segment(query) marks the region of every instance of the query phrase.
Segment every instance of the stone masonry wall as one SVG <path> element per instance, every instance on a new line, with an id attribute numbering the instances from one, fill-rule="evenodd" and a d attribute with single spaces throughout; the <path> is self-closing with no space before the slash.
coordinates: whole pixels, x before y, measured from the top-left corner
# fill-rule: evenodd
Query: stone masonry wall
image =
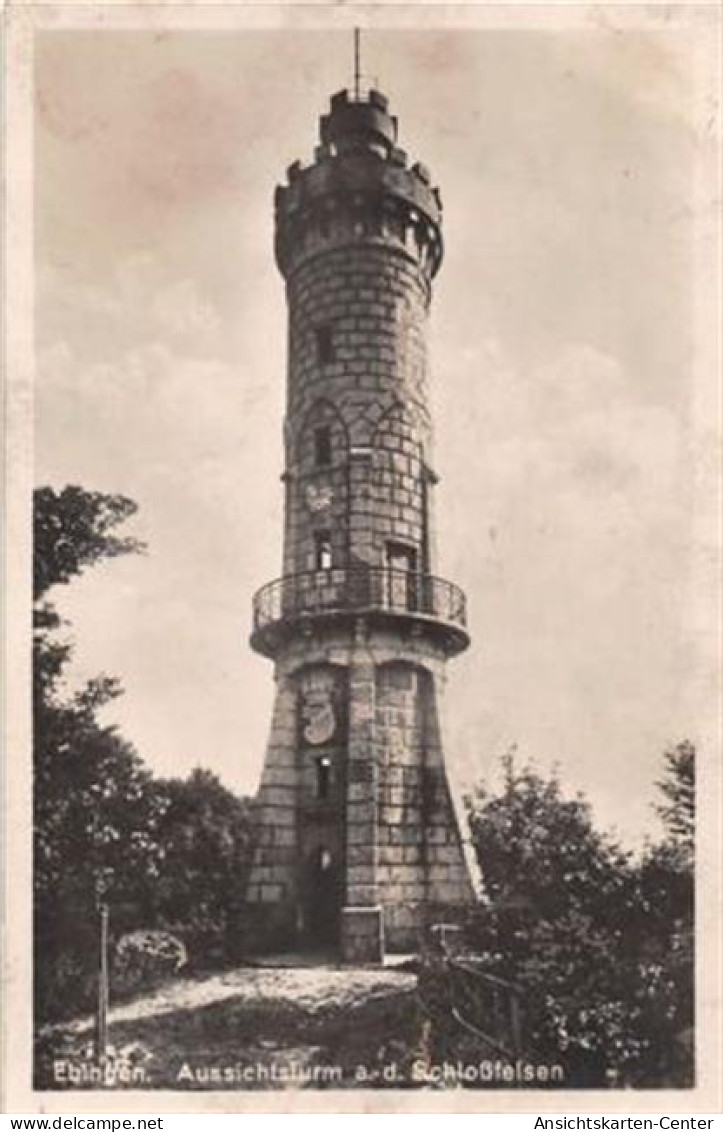
<path id="1" fill-rule="evenodd" d="M 294 939 L 297 928 L 296 894 L 297 880 L 297 803 L 298 781 L 296 754 L 296 726 L 297 696 L 294 680 L 277 671 L 277 685 L 270 732 L 261 780 L 254 807 L 254 851 L 251 871 L 245 894 L 245 920 L 243 931 L 245 945 L 254 949 L 275 944 L 281 939 Z"/>
<path id="2" fill-rule="evenodd" d="M 395 404 L 381 420 L 374 434 L 371 473 L 369 486 L 370 506 L 366 526 L 360 515 L 355 528 L 359 542 L 366 533 L 374 560 L 383 564 L 385 544 L 391 541 L 414 548 L 417 558 L 417 569 L 427 568 L 426 540 L 427 536 L 427 519 L 425 508 L 424 473 L 421 448 L 415 423 L 405 405 Z"/>
<path id="3" fill-rule="evenodd" d="M 329 399 L 323 398 L 313 403 L 293 431 L 289 441 L 288 465 L 291 470 L 287 485 L 284 574 L 313 571 L 315 567 L 315 532 L 330 531 L 333 561 L 345 561 L 348 541 L 348 432 L 340 414 Z M 315 460 L 315 431 L 321 427 L 329 430 L 331 461 L 320 467 Z"/>
<path id="4" fill-rule="evenodd" d="M 421 565 L 427 554 L 424 466 L 430 457 L 431 429 L 428 406 L 426 332 L 429 286 L 417 263 L 401 253 L 364 242 L 306 261 L 289 279 L 289 401 L 287 421 L 287 523 L 284 562 L 285 574 L 313 568 L 313 529 L 331 529 L 334 563 L 384 565 L 385 543 L 393 538 L 413 545 Z M 309 439 L 316 427 L 329 422 L 332 429 L 332 464 L 327 468 L 315 467 Z M 329 336 L 327 361 L 321 357 L 317 332 L 323 327 Z M 315 501 L 330 494 L 328 505 L 314 510 Z"/>
<path id="5" fill-rule="evenodd" d="M 395 400 L 416 402 L 425 418 L 429 418 L 426 332 L 430 287 L 416 263 L 401 253 L 362 242 L 331 252 L 306 262 L 288 279 L 289 337 L 288 427 L 302 421 L 309 407 L 321 397 L 332 400 L 346 422 L 352 445 L 368 443 L 379 419 Z M 320 359 L 316 331 L 321 327 L 329 328 L 332 356 L 328 362 Z"/>

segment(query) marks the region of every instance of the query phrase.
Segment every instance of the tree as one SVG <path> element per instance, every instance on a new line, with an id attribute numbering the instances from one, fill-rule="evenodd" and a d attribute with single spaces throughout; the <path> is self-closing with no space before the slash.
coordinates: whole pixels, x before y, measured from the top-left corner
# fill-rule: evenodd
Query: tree
<path id="1" fill-rule="evenodd" d="M 695 784 L 695 747 L 688 741 L 683 741 L 666 751 L 664 756 L 665 770 L 664 777 L 656 784 L 665 798 L 665 803 L 658 804 L 655 808 L 662 820 L 670 842 L 692 857 L 694 851 L 696 799 Z"/>
<path id="2" fill-rule="evenodd" d="M 50 488 L 39 488 L 34 495 L 34 796 L 36 998 L 39 1014 L 61 1010 L 78 997 L 93 951 L 86 936 L 94 930 L 95 904 L 101 887 L 115 899 L 132 899 L 147 876 L 158 870 L 159 848 L 155 834 L 161 811 L 158 796 L 150 789 L 151 777 L 133 748 L 113 728 L 100 724 L 97 712 L 121 690 L 116 681 L 100 675 L 71 697 L 62 693 L 62 678 L 73 647 L 57 635 L 63 624 L 46 595 L 53 586 L 66 583 L 94 562 L 143 549 L 137 539 L 120 537 L 113 531 L 136 511 L 135 505 L 125 497 L 86 492 L 78 487 L 68 487 L 58 493 Z"/>
<path id="3" fill-rule="evenodd" d="M 662 841 L 647 846 L 639 867 L 639 887 L 646 946 L 652 962 L 658 964 L 667 987 L 667 1016 L 660 1025 L 659 1035 L 670 1035 L 670 1014 L 676 1020 L 678 1059 L 692 1079 L 694 1060 L 695 951 L 694 928 L 695 904 L 695 772 L 696 752 L 693 744 L 686 739 L 664 753 L 664 774 L 657 785 L 665 800 L 653 806 L 665 825 Z"/>
<path id="4" fill-rule="evenodd" d="M 150 776 L 135 751 L 110 727 L 100 725 L 96 714 L 121 691 L 118 682 L 105 676 L 95 678 L 73 696 L 63 696 L 59 685 L 72 651 L 71 643 L 56 636 L 63 625 L 54 607 L 45 598 L 54 585 L 64 584 L 95 562 L 144 549 L 137 539 L 117 536 L 113 530 L 136 512 L 136 505 L 126 497 L 105 495 L 70 486 L 59 492 L 45 486 L 34 493 L 34 533 L 33 556 L 34 584 L 34 785 L 36 874 L 36 897 L 44 908 L 48 903 L 62 906 L 69 897 L 94 886 L 90 879 L 136 873 L 152 827 L 148 810 Z"/>
<path id="5" fill-rule="evenodd" d="M 619 1046 L 618 1057 L 608 1058 L 620 1038 L 621 990 L 615 959 L 633 899 L 634 881 L 630 857 L 612 839 L 595 830 L 589 805 L 583 797 L 565 798 L 557 775 L 544 778 L 528 765 L 518 769 L 512 755 L 504 760 L 504 787 L 497 796 L 483 786 L 477 790 L 469 816 L 473 841 L 482 868 L 489 905 L 478 914 L 473 929 L 474 944 L 485 956 L 487 972 L 511 981 L 522 990 L 526 1005 L 528 1052 L 543 1061 L 564 1063 L 574 1084 L 605 1084 L 607 1070 L 619 1070 L 636 1052 L 633 1044 Z"/>
<path id="6" fill-rule="evenodd" d="M 192 956 L 203 954 L 206 959 L 226 952 L 235 928 L 244 886 L 244 877 L 250 861 L 251 805 L 248 799 L 238 797 L 222 785 L 217 775 L 198 767 L 185 779 L 158 780 L 156 787 L 162 800 L 163 812 L 157 835 L 163 848 L 163 862 L 158 877 L 148 895 L 154 921 L 182 930 Z"/>
<path id="7" fill-rule="evenodd" d="M 67 486 L 59 493 L 49 486 L 36 489 L 33 499 L 33 568 L 34 600 L 39 600 L 54 585 L 67 583 L 91 565 L 101 560 L 144 550 L 144 544 L 132 536 L 119 537 L 114 530 L 137 512 L 137 505 L 127 497 L 87 491 L 77 486 Z"/>
<path id="8" fill-rule="evenodd" d="M 58 910 L 64 916 L 70 908 L 90 912 L 100 887 L 115 899 L 131 899 L 139 891 L 144 875 L 157 875 L 159 858 L 157 834 L 164 804 L 152 787 L 152 777 L 133 748 L 111 727 L 99 726 L 95 714 L 111 695 L 107 682 L 99 680 L 66 703 L 42 707 L 35 717 L 34 801 L 35 833 L 35 891 L 40 911 Z"/>
<path id="9" fill-rule="evenodd" d="M 119 537 L 114 530 L 137 512 L 136 503 L 124 496 L 89 492 L 77 486 L 68 486 L 58 492 L 49 486 L 36 489 L 33 496 L 33 648 L 34 704 L 36 712 L 52 703 L 64 668 L 70 658 L 72 646 L 55 635 L 63 626 L 54 606 L 45 600 L 48 591 L 56 585 L 64 585 L 91 565 L 105 559 L 131 553 L 143 553 L 145 545 L 133 537 Z"/>
<path id="10" fill-rule="evenodd" d="M 641 863 L 640 878 L 641 890 L 648 918 L 656 917 L 662 928 L 679 932 L 692 932 L 694 912 L 695 791 L 695 748 L 689 741 L 683 741 L 664 753 L 664 777 L 656 784 L 666 800 L 653 806 L 663 821 L 665 835 L 661 841 L 647 846 Z"/>
<path id="11" fill-rule="evenodd" d="M 591 917 L 595 923 L 607 921 L 629 897 L 630 857 L 610 838 L 594 829 L 590 806 L 583 797 L 565 798 L 556 773 L 545 779 L 530 766 L 517 768 L 512 754 L 503 759 L 504 787 L 497 797 L 483 785 L 477 787 L 470 816 L 471 832 L 489 897 L 496 907 L 517 910 L 534 919 L 558 919 L 564 914 L 582 913 Z"/>
<path id="12" fill-rule="evenodd" d="M 690 1084 L 691 1064 L 678 1056 L 676 1041 L 690 1023 L 690 987 L 675 949 L 671 952 L 671 925 L 663 921 L 653 900 L 655 886 L 669 893 L 669 875 L 661 872 L 659 857 L 640 861 L 595 827 L 590 807 L 583 797 L 566 798 L 556 774 L 545 778 L 528 766 L 518 768 L 510 755 L 504 762 L 504 786 L 498 794 L 481 786 L 471 804 L 470 827 L 483 874 L 489 903 L 473 916 L 469 936 L 485 971 L 514 983 L 521 991 L 525 1006 L 526 1056 L 531 1060 L 565 1065 L 568 1086 L 602 1086 L 612 1084 Z"/>
<path id="13" fill-rule="evenodd" d="M 122 690 L 116 680 L 101 674 L 72 696 L 63 691 L 63 678 L 73 645 L 58 635 L 63 625 L 47 594 L 56 585 L 66 584 L 96 562 L 145 549 L 136 538 L 119 536 L 117 529 L 137 511 L 131 500 L 66 486 L 60 493 L 45 487 L 35 493 L 34 528 L 34 763 L 36 1012 L 42 1019 L 90 1004 L 95 978 L 97 900 L 101 896 L 112 904 L 111 926 L 116 933 L 141 927 L 179 926 L 190 943 L 222 940 L 233 926 L 234 894 L 242 891 L 250 828 L 248 801 L 234 797 L 209 771 L 195 770 L 188 780 L 155 780 L 135 750 L 112 726 L 102 725 L 98 713 Z"/>

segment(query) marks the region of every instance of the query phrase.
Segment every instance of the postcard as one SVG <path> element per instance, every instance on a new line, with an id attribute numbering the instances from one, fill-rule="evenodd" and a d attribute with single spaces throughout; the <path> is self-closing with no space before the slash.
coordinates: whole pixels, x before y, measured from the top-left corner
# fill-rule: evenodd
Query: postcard
<path id="1" fill-rule="evenodd" d="M 5 12 L 7 75 L 7 491 L 6 758 L 8 855 L 4 1103 L 9 1112 L 507 1111 L 718 1112 L 720 1103 L 720 806 L 718 434 L 720 11 L 715 5 L 122 5 L 10 5 Z"/>

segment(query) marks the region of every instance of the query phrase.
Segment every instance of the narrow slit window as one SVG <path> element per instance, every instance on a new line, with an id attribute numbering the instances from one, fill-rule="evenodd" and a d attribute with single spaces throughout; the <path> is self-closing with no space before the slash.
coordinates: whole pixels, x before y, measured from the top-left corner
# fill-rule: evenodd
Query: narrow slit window
<path id="1" fill-rule="evenodd" d="M 332 559 L 331 536 L 328 530 L 314 532 L 315 554 L 315 568 L 318 570 L 330 570 L 332 566 Z"/>
<path id="2" fill-rule="evenodd" d="M 316 351 L 319 364 L 325 364 L 333 362 L 334 358 L 334 345 L 331 327 L 328 325 L 322 325 L 315 328 Z"/>
<path id="3" fill-rule="evenodd" d="M 314 430 L 314 462 L 316 467 L 328 467 L 332 461 L 332 454 L 331 431 L 330 426 L 320 426 Z"/>
<path id="4" fill-rule="evenodd" d="M 328 800 L 330 792 L 331 780 L 331 759 L 327 756 L 321 756 L 316 759 L 316 796 L 318 800 Z"/>

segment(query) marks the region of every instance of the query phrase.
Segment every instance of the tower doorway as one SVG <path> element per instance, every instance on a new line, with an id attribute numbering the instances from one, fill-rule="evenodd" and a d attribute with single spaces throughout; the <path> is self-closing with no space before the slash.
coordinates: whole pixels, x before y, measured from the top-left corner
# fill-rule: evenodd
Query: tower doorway
<path id="1" fill-rule="evenodd" d="M 339 941 L 340 923 L 342 899 L 342 879 L 338 862 L 330 849 L 323 844 L 314 848 L 308 855 L 304 864 L 304 902 L 303 917 L 305 942 L 310 948 L 335 946 Z"/>
<path id="2" fill-rule="evenodd" d="M 387 598 L 389 608 L 393 610 L 414 611 L 417 606 L 417 554 L 415 548 L 401 543 L 388 542 L 386 546 Z"/>

